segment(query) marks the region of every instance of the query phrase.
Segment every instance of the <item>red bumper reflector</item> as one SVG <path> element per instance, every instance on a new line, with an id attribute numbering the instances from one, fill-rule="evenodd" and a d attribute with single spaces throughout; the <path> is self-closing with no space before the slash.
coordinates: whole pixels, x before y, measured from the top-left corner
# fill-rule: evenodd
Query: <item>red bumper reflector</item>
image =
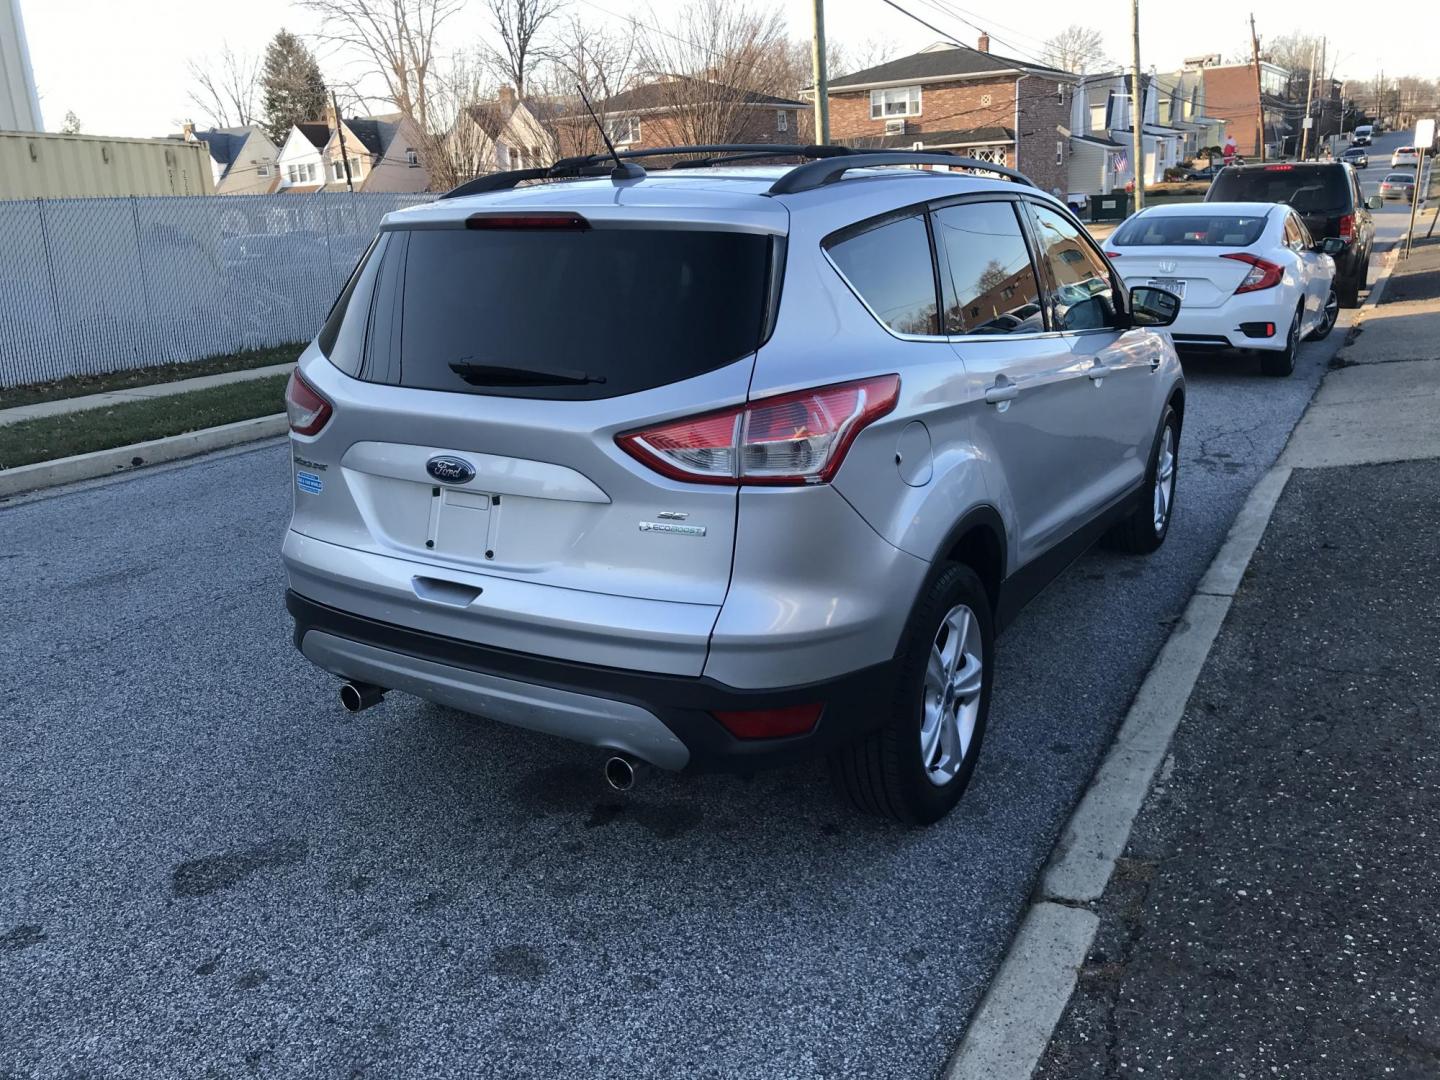
<path id="1" fill-rule="evenodd" d="M 823 710 L 823 703 L 807 704 L 770 709 L 735 711 L 716 711 L 711 714 L 735 737 L 743 739 L 777 738 L 804 734 L 813 730 Z"/>

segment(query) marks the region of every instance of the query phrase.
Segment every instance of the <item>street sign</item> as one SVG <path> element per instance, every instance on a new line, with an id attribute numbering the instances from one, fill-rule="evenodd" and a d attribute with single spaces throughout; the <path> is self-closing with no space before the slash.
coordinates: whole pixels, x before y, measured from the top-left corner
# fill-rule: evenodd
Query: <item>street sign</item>
<path id="1" fill-rule="evenodd" d="M 1413 143 L 1416 147 L 1428 150 L 1432 147 L 1435 139 L 1435 120 L 1431 118 L 1417 120 L 1416 125 Z"/>

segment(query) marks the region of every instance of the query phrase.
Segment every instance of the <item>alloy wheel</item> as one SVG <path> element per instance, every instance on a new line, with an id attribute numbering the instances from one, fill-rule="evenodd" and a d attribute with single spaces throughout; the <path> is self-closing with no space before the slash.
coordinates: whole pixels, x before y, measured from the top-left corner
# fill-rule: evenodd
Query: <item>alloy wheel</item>
<path id="1" fill-rule="evenodd" d="M 1153 499 L 1153 524 L 1157 537 L 1165 531 L 1173 499 L 1175 480 L 1175 439 L 1173 427 L 1167 424 L 1164 430 L 1160 451 L 1156 466 Z"/>
<path id="2" fill-rule="evenodd" d="M 961 769 L 972 742 L 979 710 L 984 673 L 983 639 L 979 621 L 969 606 L 960 604 L 952 608 L 941 622 L 931 649 L 925 672 L 922 723 L 919 737 L 922 762 L 927 778 L 938 787 L 949 783 Z"/>

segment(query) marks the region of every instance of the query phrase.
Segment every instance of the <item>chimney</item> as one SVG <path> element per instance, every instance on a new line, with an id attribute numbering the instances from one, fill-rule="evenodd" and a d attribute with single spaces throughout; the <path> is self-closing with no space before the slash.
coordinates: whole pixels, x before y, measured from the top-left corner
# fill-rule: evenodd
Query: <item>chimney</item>
<path id="1" fill-rule="evenodd" d="M 977 47 L 978 51 L 985 53 L 990 53 L 990 38 L 988 33 L 982 32 L 978 38 Z"/>
<path id="2" fill-rule="evenodd" d="M 190 142 L 195 142 L 195 128 L 193 122 L 187 121 L 182 126 L 182 135 L 183 141 Z"/>
<path id="3" fill-rule="evenodd" d="M 499 99 L 502 107 L 508 111 L 513 109 L 516 104 L 517 96 L 514 87 L 507 85 L 502 85 L 499 91 Z"/>

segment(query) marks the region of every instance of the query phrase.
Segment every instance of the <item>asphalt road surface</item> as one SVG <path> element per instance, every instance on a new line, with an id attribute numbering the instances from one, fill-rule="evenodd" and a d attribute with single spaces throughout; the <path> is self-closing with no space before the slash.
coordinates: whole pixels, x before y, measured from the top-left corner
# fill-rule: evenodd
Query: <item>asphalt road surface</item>
<path id="1" fill-rule="evenodd" d="M 932 1077 L 938 1074 L 1008 942 L 1034 876 L 1159 648 L 1253 483 L 1277 455 L 1345 331 L 1324 343 L 1307 345 L 1293 378 L 1264 379 L 1252 358 L 1186 360 L 1190 384 L 1176 515 L 1166 547 L 1149 560 L 1094 553 L 1079 562 L 1002 637 L 990 731 L 976 780 L 958 812 L 938 827 L 914 832 L 856 816 L 833 796 L 820 765 L 744 778 L 653 776 L 625 798 L 603 789 L 598 752 L 463 716 L 398 694 L 356 718 L 339 710 L 336 684 L 292 650 L 278 553 L 291 499 L 287 449 L 274 443 L 0 507 L 0 862 L 0 1077 L 386 1077 Z M 1393 240 L 1404 217 L 1387 210 L 1382 235 Z"/>

